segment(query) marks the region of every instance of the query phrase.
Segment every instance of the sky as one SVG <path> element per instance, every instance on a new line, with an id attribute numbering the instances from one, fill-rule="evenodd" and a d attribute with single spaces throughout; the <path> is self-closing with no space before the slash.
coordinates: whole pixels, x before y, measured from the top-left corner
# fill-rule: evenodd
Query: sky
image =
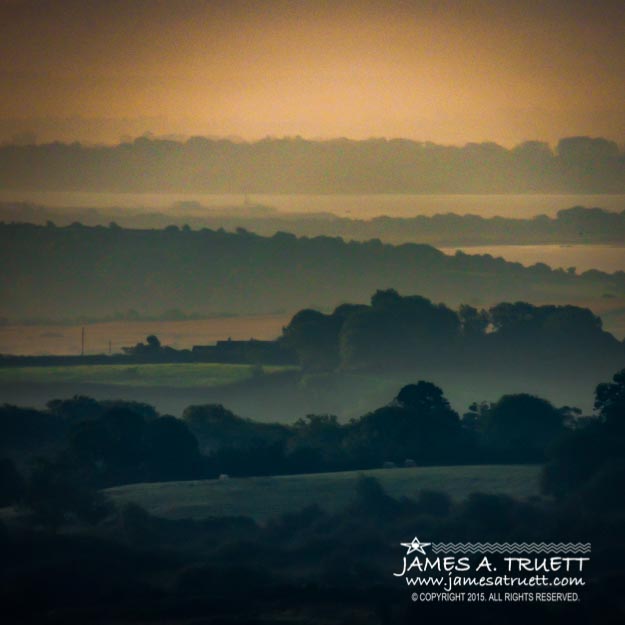
<path id="1" fill-rule="evenodd" d="M 625 145 L 625 2 L 593 0 L 197 0 L 0 0 L 0 141 L 23 134 L 41 141 L 55 140 L 116 143 L 125 135 L 154 134 L 229 136 L 252 140 L 269 136 L 340 137 L 401 137 L 447 144 L 463 144 L 470 141 L 494 141 L 507 146 L 534 139 L 554 142 L 566 135 L 604 136 Z"/>

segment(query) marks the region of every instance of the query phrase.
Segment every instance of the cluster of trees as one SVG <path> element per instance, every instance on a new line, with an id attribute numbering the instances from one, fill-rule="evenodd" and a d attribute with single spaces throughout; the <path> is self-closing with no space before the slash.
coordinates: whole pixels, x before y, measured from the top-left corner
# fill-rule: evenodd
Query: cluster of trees
<path id="1" fill-rule="evenodd" d="M 622 493 L 625 486 L 625 368 L 614 375 L 612 381 L 598 385 L 595 394 L 595 407 L 597 418 L 583 420 L 579 427 L 568 429 L 563 436 L 557 439 L 556 444 L 550 451 L 543 477 L 545 491 L 561 498 L 569 497 L 572 492 L 576 493 L 585 500 L 582 505 L 589 508 L 595 501 L 603 508 L 621 509 L 623 502 Z M 618 501 L 606 498 L 606 494 L 618 490 L 622 491 Z"/>
<path id="2" fill-rule="evenodd" d="M 382 216 L 367 221 L 336 218 L 324 229 L 322 220 L 317 218 L 301 225 L 297 219 L 289 230 L 299 234 L 336 234 L 347 238 L 366 239 L 377 237 L 389 242 L 417 241 L 434 245 L 448 246 L 461 245 L 485 245 L 567 243 L 612 243 L 621 244 L 625 238 L 625 211 L 614 212 L 598 208 L 575 206 L 557 211 L 556 216 L 538 215 L 530 219 L 514 218 L 499 216 L 486 218 L 478 215 L 460 215 L 452 213 L 402 218 Z"/>
<path id="3" fill-rule="evenodd" d="M 310 371 L 325 371 L 338 369 L 380 371 L 403 368 L 449 366 L 488 368 L 506 366 L 543 368 L 558 365 L 566 368 L 595 361 L 615 367 L 625 357 L 625 345 L 603 330 L 601 319 L 587 309 L 574 306 L 534 305 L 524 302 L 498 304 L 486 310 L 462 304 L 456 311 L 443 304 L 435 304 L 422 296 L 402 296 L 392 289 L 377 292 L 372 296 L 370 305 L 341 305 L 329 314 L 310 309 L 299 310 L 283 330 L 281 341 L 296 352 L 303 369 Z"/>
<path id="4" fill-rule="evenodd" d="M 440 388 L 429 382 L 422 381 L 403 387 L 391 403 L 343 424 L 333 415 L 311 415 L 299 420 L 292 426 L 259 424 L 241 419 L 219 406 L 188 407 L 183 417 L 198 438 L 202 450 L 208 452 L 217 470 L 233 475 L 297 473 L 364 469 L 386 466 L 504 463 L 528 463 L 543 462 L 551 446 L 578 423 L 579 410 L 565 406 L 558 409 L 544 399 L 527 394 L 505 395 L 498 402 L 474 404 L 462 417 L 452 409 Z"/>
<path id="5" fill-rule="evenodd" d="M 5 188 L 61 190 L 120 191 L 189 191 L 219 193 L 263 192 L 268 193 L 495 193 L 518 192 L 623 192 L 625 188 L 625 160 L 616 143 L 602 138 L 570 137 L 560 140 L 554 152 L 547 143 L 529 141 L 510 149 L 491 143 L 470 143 L 462 147 L 448 146 L 398 139 L 308 141 L 301 138 L 269 139 L 249 143 L 193 137 L 185 142 L 141 137 L 132 142 L 110 147 L 55 143 L 43 145 L 0 145 L 0 184 Z"/>
<path id="6" fill-rule="evenodd" d="M 123 353 L 133 361 L 144 362 L 164 362 L 187 361 L 191 360 L 191 353 L 187 350 L 178 350 L 169 346 L 162 345 L 160 340 L 156 335 L 152 334 L 147 336 L 145 342 L 137 342 L 134 346 L 122 347 Z"/>
<path id="7" fill-rule="evenodd" d="M 593 466 L 587 454 L 586 467 L 594 471 L 599 460 L 606 460 L 603 437 L 613 446 L 622 434 L 625 370 L 615 376 L 614 383 L 597 387 L 596 404 L 598 418 L 581 419 L 578 410 L 566 406 L 558 409 L 546 400 L 528 394 L 506 395 L 494 403 L 473 404 L 462 417 L 454 411 L 438 386 L 424 381 L 405 386 L 389 404 L 343 424 L 333 415 L 309 415 L 291 425 L 256 422 L 239 417 L 220 405 L 189 406 L 180 419 L 159 415 L 150 405 L 131 402 L 100 402 L 84 397 L 50 401 L 46 412 L 9 406 L 0 407 L 1 454 L 18 459 L 23 470 L 25 458 L 44 456 L 28 479 L 23 479 L 10 460 L 3 461 L 0 472 L 0 499 L 5 503 L 16 500 L 35 502 L 41 497 L 52 511 L 67 504 L 72 511 L 75 504 L 57 494 L 73 481 L 85 488 L 98 488 L 141 482 L 212 478 L 222 475 L 248 476 L 364 469 L 384 466 L 544 462 L 556 443 L 561 444 L 560 462 L 579 453 L 578 445 L 591 441 L 600 452 Z M 547 478 L 555 483 L 574 479 L 568 468 L 555 463 Z M 56 518 L 46 507 L 45 515 Z"/>
<path id="8" fill-rule="evenodd" d="M 78 396 L 71 399 L 50 401 L 46 411 L 29 410 L 7 405 L 0 408 L 0 421 L 4 438 L 2 446 L 4 453 L 10 454 L 23 464 L 25 458 L 46 457 L 41 471 L 49 470 L 50 476 L 71 474 L 97 488 L 135 482 L 191 479 L 200 476 L 207 476 L 196 439 L 181 420 L 171 416 L 161 416 L 149 405 L 135 402 L 113 401 L 98 402 L 90 398 Z M 36 427 L 37 436 L 30 435 Z"/>
<path id="9" fill-rule="evenodd" d="M 427 245 L 409 244 L 395 246 L 372 240 L 365 242 L 347 242 L 337 237 L 299 238 L 283 232 L 267 238 L 241 230 L 237 232 L 167 228 L 163 230 L 138 230 L 74 225 L 62 228 L 27 224 L 0 224 L 0 292 L 11 296 L 2 298 L 0 316 L 13 319 L 36 315 L 50 318 L 108 315 L 120 310 L 155 311 L 175 307 L 193 312 L 252 314 L 301 309 L 314 300 L 319 307 L 332 307 L 341 301 L 365 302 L 373 290 L 383 285 L 445 301 L 489 301 L 493 299 L 552 299 L 555 292 L 563 301 L 625 295 L 625 273 L 606 274 L 593 269 L 580 275 L 539 263 L 528 267 L 487 256 L 475 256 L 459 253 L 451 257 Z"/>

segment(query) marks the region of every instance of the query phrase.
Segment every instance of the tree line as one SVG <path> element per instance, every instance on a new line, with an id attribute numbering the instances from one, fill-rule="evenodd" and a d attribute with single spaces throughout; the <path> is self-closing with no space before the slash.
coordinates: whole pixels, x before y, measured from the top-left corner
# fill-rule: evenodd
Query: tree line
<path id="1" fill-rule="evenodd" d="M 498 370 L 500 374 L 507 368 L 522 370 L 530 368 L 547 370 L 555 365 L 564 369 L 589 367 L 593 363 L 617 363 L 625 357 L 625 345 L 603 329 L 601 320 L 588 309 L 575 306 L 535 305 L 525 302 L 502 302 L 486 310 L 463 304 L 456 311 L 444 304 L 437 304 L 421 296 L 402 296 L 395 289 L 379 290 L 371 297 L 370 304 L 342 304 L 329 314 L 312 309 L 304 309 L 295 314 L 283 331 L 280 341 L 296 353 L 304 371 L 319 372 L 340 370 L 355 371 L 384 371 L 422 367 Z"/>
<path id="2" fill-rule="evenodd" d="M 554 491 L 578 478 L 596 462 L 607 461 L 609 455 L 622 453 L 616 444 L 622 424 L 622 398 L 625 379 L 625 369 L 614 376 L 614 382 L 597 386 L 595 406 L 598 415 L 585 417 L 575 407 L 556 407 L 546 400 L 526 393 L 506 395 L 495 402 L 473 403 L 462 416 L 452 409 L 440 388 L 426 380 L 404 386 L 388 404 L 342 424 L 334 415 L 312 414 L 290 425 L 257 422 L 239 417 L 219 404 L 188 406 L 180 419 L 158 413 L 148 404 L 119 401 L 99 401 L 83 396 L 49 402 L 45 411 L 5 405 L 0 408 L 0 425 L 2 436 L 2 505 L 42 495 L 47 506 L 63 506 L 64 494 L 76 490 L 66 486 L 75 482 L 86 488 L 103 488 L 132 483 L 215 478 L 220 475 L 249 476 L 326 472 L 400 466 L 537 463 L 556 458 L 548 477 Z M 591 441 L 594 446 L 573 475 L 559 465 L 572 461 L 571 450 Z M 20 477 L 27 468 L 26 458 L 37 459 L 28 479 Z M 618 435 L 612 440 L 604 435 L 609 431 Z"/>
<path id="3" fill-rule="evenodd" d="M 172 226 L 162 230 L 135 230 L 116 227 L 87 227 L 77 223 L 67 227 L 41 226 L 26 224 L 0 224 L 0 289 L 1 297 L 0 316 L 13 320 L 34 316 L 53 318 L 104 316 L 131 309 L 147 315 L 174 307 L 192 314 L 249 314 L 299 310 L 314 301 L 320 307 L 334 307 L 341 301 L 365 302 L 376 288 L 383 286 L 444 301 L 541 300 L 561 300 L 567 302 L 625 295 L 625 272 L 609 274 L 594 270 L 579 273 L 563 269 L 552 269 L 541 262 L 529 267 L 484 255 L 446 255 L 430 246 L 419 244 L 389 245 L 375 239 L 364 242 L 346 241 L 337 237 L 299 237 L 282 232 L 266 238 L 241 229 L 233 232 L 203 229 L 198 231 Z"/>
<path id="4" fill-rule="evenodd" d="M 0 183 L 4 188 L 21 189 L 150 192 L 265 193 L 559 193 L 621 193 L 625 191 L 625 160 L 616 143 L 607 139 L 578 136 L 561 139 L 554 150 L 545 142 L 529 141 L 510 149 L 491 143 L 470 143 L 460 147 L 398 139 L 310 141 L 300 137 L 279 139 L 269 138 L 251 143 L 193 137 L 184 142 L 144 137 L 114 146 L 87 146 L 79 144 L 9 145 L 0 146 Z"/>
<path id="5" fill-rule="evenodd" d="M 141 211 L 99 208 L 53 208 L 22 202 L 0 202 L 0 221 L 7 223 L 22 222 L 44 225 L 49 222 L 59 226 L 67 226 L 78 222 L 88 226 L 116 224 L 122 227 L 140 229 L 165 228 L 171 225 L 196 229 L 207 228 L 234 231 L 241 226 L 263 236 L 271 236 L 279 232 L 289 232 L 299 236 L 340 236 L 346 239 L 367 240 L 378 238 L 389 243 L 419 242 L 437 246 L 569 243 L 567 244 L 620 244 L 625 238 L 625 211 L 615 212 L 603 209 L 578 206 L 559 210 L 555 217 L 540 215 L 526 219 L 500 216 L 484 217 L 451 212 L 429 216 L 425 215 L 402 217 L 379 216 L 369 219 L 348 218 L 326 213 L 286 213 L 255 205 L 242 212 L 239 206 L 226 207 L 219 211 L 195 202 L 174 205 L 174 210 L 148 213 Z M 164 317 L 173 319 L 181 317 L 181 310 L 170 309 L 163 313 Z"/>

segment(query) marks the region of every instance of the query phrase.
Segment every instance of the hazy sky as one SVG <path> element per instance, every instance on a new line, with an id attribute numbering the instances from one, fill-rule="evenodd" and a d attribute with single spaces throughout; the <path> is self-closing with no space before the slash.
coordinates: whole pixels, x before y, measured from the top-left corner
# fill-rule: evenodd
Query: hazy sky
<path id="1" fill-rule="evenodd" d="M 625 143 L 625 1 L 571 0 L 376 0 L 9 0 L 0 0 L 0 139 L 31 129 L 44 141 L 52 138 L 115 141 L 124 133 L 166 133 L 236 135 L 247 139 L 298 134 L 308 137 L 400 136 L 445 143 L 490 140 L 509 145 L 528 139 L 556 140 L 562 136 L 578 134 L 603 135 Z"/>

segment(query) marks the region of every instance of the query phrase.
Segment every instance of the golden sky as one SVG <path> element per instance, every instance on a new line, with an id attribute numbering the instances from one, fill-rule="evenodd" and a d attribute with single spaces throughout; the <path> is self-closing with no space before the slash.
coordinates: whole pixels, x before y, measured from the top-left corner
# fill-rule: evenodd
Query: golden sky
<path id="1" fill-rule="evenodd" d="M 402 137 L 446 143 L 493 140 L 508 146 L 531 138 L 554 141 L 563 136 L 579 134 L 602 135 L 625 143 L 625 1 L 537 0 L 263 0 L 0 0 L 0 139 L 31 129 L 43 140 L 57 138 L 114 142 L 124 133 L 235 135 L 247 139 L 298 134 L 307 137 Z"/>

